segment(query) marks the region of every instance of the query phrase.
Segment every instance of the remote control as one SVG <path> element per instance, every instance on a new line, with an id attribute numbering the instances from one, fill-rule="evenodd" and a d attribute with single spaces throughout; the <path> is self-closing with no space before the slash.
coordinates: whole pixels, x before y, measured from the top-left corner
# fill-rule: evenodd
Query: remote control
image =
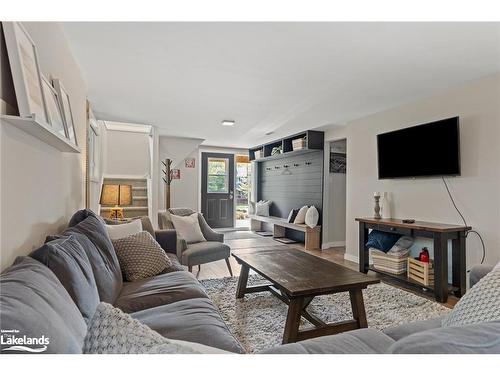
<path id="1" fill-rule="evenodd" d="M 405 223 L 412 224 L 410 223 L 415 223 L 415 220 L 413 219 L 403 219 L 402 222 Z"/>

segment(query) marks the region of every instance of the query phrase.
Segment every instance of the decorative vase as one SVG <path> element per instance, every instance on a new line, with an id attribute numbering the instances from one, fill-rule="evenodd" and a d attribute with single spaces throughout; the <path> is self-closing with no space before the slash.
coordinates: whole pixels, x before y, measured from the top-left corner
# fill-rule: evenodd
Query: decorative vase
<path id="1" fill-rule="evenodd" d="M 385 192 L 383 192 L 380 201 L 381 213 L 381 217 L 385 219 L 391 218 L 392 217 L 391 212 L 391 208 L 389 198 L 389 193 Z"/>
<path id="2" fill-rule="evenodd" d="M 374 211 L 374 218 L 377 219 L 381 219 L 380 212 L 380 206 L 379 202 L 380 198 L 380 194 L 379 192 L 375 192 L 374 195 L 375 204 Z"/>

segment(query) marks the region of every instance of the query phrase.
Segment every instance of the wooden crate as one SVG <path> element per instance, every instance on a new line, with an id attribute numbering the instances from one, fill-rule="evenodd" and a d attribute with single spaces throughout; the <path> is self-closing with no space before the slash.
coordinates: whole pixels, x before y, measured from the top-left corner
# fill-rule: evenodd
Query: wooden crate
<path id="1" fill-rule="evenodd" d="M 429 263 L 423 262 L 409 256 L 408 261 L 408 278 L 421 284 L 425 286 L 434 286 L 434 268 L 432 259 Z"/>

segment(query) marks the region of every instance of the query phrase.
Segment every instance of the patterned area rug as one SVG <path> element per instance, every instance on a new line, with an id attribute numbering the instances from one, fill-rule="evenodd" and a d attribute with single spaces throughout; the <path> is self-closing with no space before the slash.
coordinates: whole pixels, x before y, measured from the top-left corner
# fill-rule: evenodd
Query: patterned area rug
<path id="1" fill-rule="evenodd" d="M 218 279 L 209 279 L 200 281 L 214 303 L 218 308 L 229 329 L 249 353 L 254 353 L 264 349 L 280 345 L 285 324 L 287 309 L 286 305 L 268 292 L 256 293 L 247 295 L 241 300 L 236 300 L 235 294 L 238 277 L 229 277 Z M 390 326 L 400 325 L 414 321 L 430 319 L 446 314 L 449 309 L 437 303 L 384 283 L 369 286 L 363 293 L 366 312 L 369 327 L 381 330 Z M 348 292 L 339 294 L 316 297 L 307 309 L 327 323 L 353 319 Z M 249 279 L 249 285 L 262 282 L 261 276 L 251 275 Z M 302 318 L 301 328 L 313 326 Z"/>

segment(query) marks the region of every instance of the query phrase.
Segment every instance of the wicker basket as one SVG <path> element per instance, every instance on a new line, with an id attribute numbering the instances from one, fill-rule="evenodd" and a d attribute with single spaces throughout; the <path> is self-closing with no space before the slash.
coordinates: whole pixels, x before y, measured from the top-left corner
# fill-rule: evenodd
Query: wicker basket
<path id="1" fill-rule="evenodd" d="M 263 155 L 263 150 L 261 149 L 259 150 L 255 150 L 254 153 L 254 158 L 255 160 L 260 159 Z"/>
<path id="2" fill-rule="evenodd" d="M 434 268 L 433 261 L 428 262 L 422 262 L 414 258 L 410 257 L 408 260 L 408 278 L 421 284 L 428 287 L 434 285 Z"/>
<path id="3" fill-rule="evenodd" d="M 292 141 L 292 145 L 293 151 L 305 149 L 306 147 L 307 141 L 306 137 L 302 137 L 304 138 L 293 139 Z"/>
<path id="4" fill-rule="evenodd" d="M 409 251 L 403 256 L 398 256 L 390 254 L 387 254 L 379 250 L 374 249 L 370 249 L 370 253 L 373 263 L 373 267 L 377 270 L 393 274 L 405 274 L 407 271 L 407 262 Z"/>

